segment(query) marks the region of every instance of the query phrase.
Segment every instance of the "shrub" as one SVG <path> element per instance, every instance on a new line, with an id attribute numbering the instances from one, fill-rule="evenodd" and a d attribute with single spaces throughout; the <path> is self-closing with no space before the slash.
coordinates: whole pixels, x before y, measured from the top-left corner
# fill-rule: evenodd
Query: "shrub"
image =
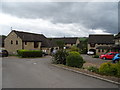
<path id="1" fill-rule="evenodd" d="M 120 62 L 119 62 L 114 65 L 116 65 L 117 73 L 117 77 L 120 77 Z"/>
<path id="2" fill-rule="evenodd" d="M 70 51 L 74 51 L 79 52 L 81 50 L 76 46 L 72 46 L 70 49 Z"/>
<path id="3" fill-rule="evenodd" d="M 69 54 L 66 59 L 66 65 L 73 67 L 76 67 L 81 68 L 83 66 L 84 60 L 83 59 L 78 52 L 72 51 L 73 52 L 69 52 Z"/>
<path id="4" fill-rule="evenodd" d="M 105 63 L 101 64 L 101 65 L 99 69 L 99 73 L 102 74 L 107 75 L 116 76 L 118 71 L 116 67 L 116 64 L 108 63 Z"/>
<path id="5" fill-rule="evenodd" d="M 53 63 L 58 64 L 64 64 L 65 66 L 66 62 L 66 56 L 69 54 L 64 50 L 58 50 L 53 56 Z"/>
<path id="6" fill-rule="evenodd" d="M 99 58 L 99 55 L 94 55 L 93 58 Z"/>
<path id="7" fill-rule="evenodd" d="M 97 73 L 99 72 L 99 69 L 97 67 L 91 66 L 88 68 L 87 68 L 89 71 Z"/>
<path id="8" fill-rule="evenodd" d="M 42 57 L 42 51 L 40 50 L 19 50 L 17 51 L 19 56 L 26 58 L 27 57 Z"/>

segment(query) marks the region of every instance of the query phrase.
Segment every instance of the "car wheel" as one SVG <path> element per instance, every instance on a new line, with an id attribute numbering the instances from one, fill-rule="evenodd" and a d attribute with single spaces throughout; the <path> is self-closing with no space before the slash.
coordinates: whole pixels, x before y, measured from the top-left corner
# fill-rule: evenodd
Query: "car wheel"
<path id="1" fill-rule="evenodd" d="M 106 60 L 106 57 L 103 57 L 104 60 Z"/>
<path id="2" fill-rule="evenodd" d="M 3 50 L 2 53 L 2 57 L 7 57 L 8 55 L 8 54 L 7 50 Z"/>
<path id="3" fill-rule="evenodd" d="M 118 63 L 119 61 L 119 59 L 115 60 L 115 63 Z"/>
<path id="4" fill-rule="evenodd" d="M 120 61 L 120 60 L 119 58 L 118 60 L 115 61 L 118 62 Z"/>

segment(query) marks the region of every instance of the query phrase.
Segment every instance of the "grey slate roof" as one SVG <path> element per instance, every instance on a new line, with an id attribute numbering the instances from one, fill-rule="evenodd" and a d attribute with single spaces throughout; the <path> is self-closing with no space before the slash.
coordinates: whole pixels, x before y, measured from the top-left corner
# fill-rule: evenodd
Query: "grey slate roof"
<path id="1" fill-rule="evenodd" d="M 115 40 L 116 39 L 120 38 L 120 32 L 115 36 Z"/>
<path id="2" fill-rule="evenodd" d="M 93 35 L 89 35 L 88 41 L 89 45 L 90 43 L 94 43 L 97 44 L 95 43 L 100 44 L 114 44 L 114 35 L 104 35 L 100 34 L 102 35 L 97 34 L 99 35 L 95 34 Z"/>
<path id="3" fill-rule="evenodd" d="M 50 41 L 42 34 L 29 33 L 27 32 L 17 31 L 13 30 L 13 32 L 14 32 L 23 40 L 21 41 L 34 42 L 41 42 L 43 44 L 40 46 L 45 47 L 50 47 L 50 42 L 49 44 Z"/>
<path id="4" fill-rule="evenodd" d="M 78 38 L 76 37 L 61 37 L 59 38 L 49 38 L 51 41 L 55 43 L 57 41 L 62 41 L 66 44 L 76 44 L 76 42 Z"/>

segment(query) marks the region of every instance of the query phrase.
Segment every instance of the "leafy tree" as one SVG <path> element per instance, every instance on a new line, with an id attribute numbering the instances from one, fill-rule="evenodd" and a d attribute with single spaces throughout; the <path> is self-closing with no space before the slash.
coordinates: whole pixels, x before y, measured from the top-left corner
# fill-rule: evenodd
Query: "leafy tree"
<path id="1" fill-rule="evenodd" d="M 64 45 L 65 47 L 65 42 L 61 40 L 57 40 L 59 41 L 56 41 L 56 43 L 59 48 L 59 49 L 63 49 Z"/>
<path id="2" fill-rule="evenodd" d="M 79 52 L 81 50 L 76 46 L 75 45 L 71 47 L 70 50 L 71 51 L 75 51 Z"/>
<path id="3" fill-rule="evenodd" d="M 80 40 L 80 44 L 77 45 L 78 48 L 80 48 L 80 52 L 84 54 L 88 53 L 87 52 L 87 46 L 88 38 L 83 39 L 85 40 Z"/>

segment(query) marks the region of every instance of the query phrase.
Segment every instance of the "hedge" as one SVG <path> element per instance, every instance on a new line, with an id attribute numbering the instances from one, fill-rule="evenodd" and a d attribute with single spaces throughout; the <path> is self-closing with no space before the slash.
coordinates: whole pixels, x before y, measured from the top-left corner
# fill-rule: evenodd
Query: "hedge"
<path id="1" fill-rule="evenodd" d="M 99 69 L 99 73 L 105 75 L 115 76 L 119 76 L 120 74 L 120 64 L 116 63 L 118 64 L 107 63 L 103 63 L 103 65 L 102 63 Z"/>
<path id="2" fill-rule="evenodd" d="M 99 58 L 99 55 L 94 55 L 93 58 Z"/>
<path id="3" fill-rule="evenodd" d="M 91 66 L 86 69 L 92 72 L 98 73 L 99 71 L 100 70 L 96 67 L 92 66 Z"/>
<path id="4" fill-rule="evenodd" d="M 26 58 L 27 57 L 42 57 L 42 51 L 40 50 L 19 50 L 17 51 L 19 56 Z"/>
<path id="5" fill-rule="evenodd" d="M 73 51 L 71 52 L 69 52 L 69 54 L 66 59 L 66 65 L 73 67 L 82 68 L 84 61 L 82 57 L 80 56 L 79 52 Z"/>
<path id="6" fill-rule="evenodd" d="M 117 78 L 118 76 L 120 79 L 120 62 L 119 62 L 117 63 L 116 64 L 117 74 Z"/>

